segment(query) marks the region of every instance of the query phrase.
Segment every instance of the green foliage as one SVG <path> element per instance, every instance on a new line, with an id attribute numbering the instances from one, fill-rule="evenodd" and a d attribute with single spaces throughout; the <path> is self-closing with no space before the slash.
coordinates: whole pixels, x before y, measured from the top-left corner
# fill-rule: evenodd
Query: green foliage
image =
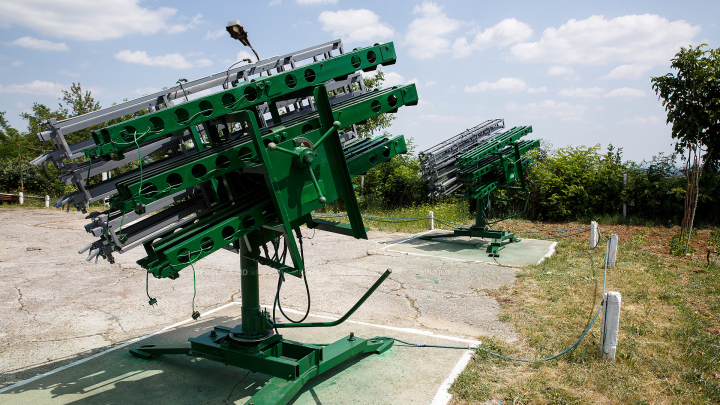
<path id="1" fill-rule="evenodd" d="M 672 124 L 672 137 L 677 140 L 676 145 L 677 152 L 681 153 L 690 146 L 699 143 L 707 148 L 708 154 L 717 151 L 720 144 L 720 89 L 720 48 L 716 49 L 702 50 L 708 45 L 704 44 L 697 47 L 682 48 L 671 61 L 671 67 L 677 70 L 677 74 L 668 73 L 664 76 L 652 78 L 653 88 L 662 100 L 667 113 L 667 122 Z"/>
<path id="2" fill-rule="evenodd" d="M 359 190 L 361 207 L 375 207 L 394 208 L 402 206 L 422 204 L 427 201 L 428 190 L 426 182 L 420 179 L 419 158 L 413 154 L 414 148 L 411 138 L 406 140 L 408 147 L 408 154 L 400 155 L 387 162 L 378 165 L 369 170 L 364 176 L 364 186 Z M 356 177 L 353 182 L 359 186 L 362 178 Z"/>
<path id="3" fill-rule="evenodd" d="M 605 156 L 599 153 L 599 145 L 592 147 L 573 147 L 561 148 L 550 153 L 543 159 L 533 165 L 530 171 L 530 183 L 532 203 L 537 216 L 549 220 L 561 220 L 573 217 L 587 217 L 615 212 L 618 208 L 618 198 L 623 190 L 623 175 L 626 171 L 621 158 L 621 149 L 616 150 L 611 144 Z"/>
<path id="4" fill-rule="evenodd" d="M 683 233 L 682 231 L 678 231 L 672 238 L 669 244 L 670 250 L 670 254 L 677 256 L 684 256 L 688 254 L 694 253 L 696 250 L 689 245 L 686 253 L 685 247 L 687 242 L 687 234 Z M 690 237 L 692 239 L 697 237 L 697 231 L 694 229 Z"/>
<path id="5" fill-rule="evenodd" d="M 54 168 L 44 169 L 30 164 L 28 159 L 23 159 L 22 164 L 22 173 L 24 190 L 27 195 L 33 195 L 42 196 L 46 195 L 57 196 L 61 195 L 66 192 L 66 188 L 57 179 L 58 173 Z M 16 194 L 21 190 L 20 187 L 21 165 L 17 158 L 0 160 L 0 192 L 4 192 Z"/>

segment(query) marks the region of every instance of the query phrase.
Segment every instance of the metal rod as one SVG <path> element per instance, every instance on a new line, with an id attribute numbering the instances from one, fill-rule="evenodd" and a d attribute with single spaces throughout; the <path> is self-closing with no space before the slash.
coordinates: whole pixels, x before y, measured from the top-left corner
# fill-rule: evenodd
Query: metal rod
<path id="1" fill-rule="evenodd" d="M 254 321 L 260 317 L 259 288 L 258 262 L 245 257 L 251 252 L 247 243 L 237 243 L 239 250 L 241 274 L 241 300 L 242 304 L 241 308 L 242 330 L 244 336 L 256 336 L 264 334 L 265 331 L 260 330 L 259 325 Z M 258 249 L 257 244 L 252 244 L 253 248 Z"/>
<path id="2" fill-rule="evenodd" d="M 277 328 L 311 327 L 332 327 L 340 324 L 349 318 L 373 293 L 384 281 L 392 273 L 392 269 L 387 269 L 385 272 L 373 285 L 360 299 L 344 316 L 335 321 L 329 322 L 294 323 L 282 324 L 275 324 L 274 327 Z"/>

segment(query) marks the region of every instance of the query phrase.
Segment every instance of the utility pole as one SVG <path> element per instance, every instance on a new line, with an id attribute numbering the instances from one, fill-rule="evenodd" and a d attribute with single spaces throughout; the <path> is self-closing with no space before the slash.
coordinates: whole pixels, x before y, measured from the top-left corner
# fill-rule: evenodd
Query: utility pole
<path id="1" fill-rule="evenodd" d="M 20 163 L 20 178 L 21 192 L 24 192 L 23 178 L 22 163 L 20 148 L 20 146 L 18 143 L 19 165 Z"/>

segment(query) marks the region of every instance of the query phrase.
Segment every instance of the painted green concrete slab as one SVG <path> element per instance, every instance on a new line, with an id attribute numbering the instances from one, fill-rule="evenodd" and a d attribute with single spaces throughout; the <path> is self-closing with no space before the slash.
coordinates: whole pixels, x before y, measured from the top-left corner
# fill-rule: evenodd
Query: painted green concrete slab
<path id="1" fill-rule="evenodd" d="M 230 404 L 242 404 L 268 381 L 269 377 L 211 361 L 182 355 L 161 356 L 151 360 L 143 360 L 131 356 L 125 347 L 102 355 L 85 362 L 12 389 L 0 394 L 0 404 L 155 404 L 224 404 L 228 398 Z M 383 354 L 366 355 L 338 366 L 336 370 L 312 379 L 291 403 L 296 405 L 315 404 L 430 404 L 441 386 L 466 351 L 461 350 L 407 347 L 398 344 Z M 329 343 L 355 332 L 357 337 L 391 336 L 407 341 L 430 344 L 467 346 L 467 343 L 445 339 L 429 333 L 425 335 L 402 330 L 392 330 L 372 325 L 348 322 L 333 328 L 316 328 L 288 330 L 283 334 L 287 339 L 311 343 Z M 214 313 L 163 332 L 139 342 L 136 344 L 181 344 L 217 325 L 233 326 L 239 323 L 240 305 L 231 305 Z M 326 318 L 310 316 L 309 321 L 324 321 Z"/>
<path id="2" fill-rule="evenodd" d="M 474 261 L 520 267 L 539 263 L 543 258 L 548 257 L 554 253 L 555 242 L 547 240 L 527 239 L 523 238 L 519 243 L 504 242 L 499 251 L 500 256 L 496 258 L 490 257 L 486 250 L 492 240 L 479 238 L 461 237 L 435 238 L 431 240 L 421 240 L 417 236 L 399 243 L 383 248 L 388 251 L 466 261 Z M 435 231 L 421 235 L 429 235 L 447 233 L 446 231 Z"/>

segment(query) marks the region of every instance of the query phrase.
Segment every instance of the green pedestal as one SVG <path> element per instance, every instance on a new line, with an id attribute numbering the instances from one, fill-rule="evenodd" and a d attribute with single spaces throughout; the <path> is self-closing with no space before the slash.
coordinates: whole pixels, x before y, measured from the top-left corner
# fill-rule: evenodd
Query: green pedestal
<path id="1" fill-rule="evenodd" d="M 140 358 L 149 359 L 157 355 L 182 354 L 203 358 L 272 376 L 268 383 L 245 404 L 250 405 L 283 405 L 288 403 L 310 379 L 329 370 L 352 357 L 365 353 L 382 353 L 392 347 L 393 339 L 363 339 L 350 335 L 326 346 L 320 346 L 290 341 L 275 333 L 274 328 L 297 327 L 327 327 L 337 325 L 349 317 L 390 274 L 389 269 L 344 317 L 334 322 L 319 323 L 283 324 L 273 325 L 268 313 L 260 308 L 259 295 L 258 262 L 251 259 L 254 255 L 246 243 L 251 238 L 238 241 L 241 264 L 242 324 L 233 328 L 218 326 L 203 335 L 189 339 L 190 345 L 158 346 L 150 344 L 138 346 L 130 350 L 131 354 Z"/>

